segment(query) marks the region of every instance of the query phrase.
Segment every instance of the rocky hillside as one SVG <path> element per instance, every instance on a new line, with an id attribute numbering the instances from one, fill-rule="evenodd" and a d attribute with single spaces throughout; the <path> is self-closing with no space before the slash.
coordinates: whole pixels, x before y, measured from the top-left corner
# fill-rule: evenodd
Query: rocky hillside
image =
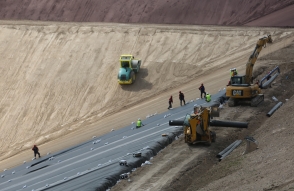
<path id="1" fill-rule="evenodd" d="M 27 0 L 23 1 L 7 0 L 0 1 L 0 19 L 11 20 L 29 20 L 73 22 L 105 22 L 128 23 L 177 24 L 202 25 L 217 25 L 238 26 L 242 25 L 257 26 L 294 26 L 294 16 L 291 14 L 294 9 L 293 0 L 238 0 L 212 0 L 208 1 L 198 0 L 142 0 L 138 1 L 134 0 L 74 0 L 76 1 L 68 0 Z"/>

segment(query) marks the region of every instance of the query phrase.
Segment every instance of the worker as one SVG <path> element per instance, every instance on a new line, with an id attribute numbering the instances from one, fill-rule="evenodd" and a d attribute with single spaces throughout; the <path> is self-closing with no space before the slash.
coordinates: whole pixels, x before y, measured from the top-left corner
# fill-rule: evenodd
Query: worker
<path id="1" fill-rule="evenodd" d="M 203 93 L 205 98 L 206 95 L 205 88 L 203 84 L 203 82 L 200 87 L 199 88 L 199 89 L 201 93 L 201 98 L 202 100 L 202 95 Z"/>
<path id="2" fill-rule="evenodd" d="M 39 149 L 35 144 L 32 149 L 34 152 L 34 157 L 36 158 L 37 153 L 40 159 L 40 156 L 41 158 L 39 151 Z"/>
<path id="3" fill-rule="evenodd" d="M 209 102 L 211 101 L 211 96 L 208 92 L 206 95 L 206 101 Z"/>
<path id="4" fill-rule="evenodd" d="M 238 73 L 235 67 L 234 69 L 234 76 L 238 75 Z"/>
<path id="5" fill-rule="evenodd" d="M 168 109 L 172 109 L 173 98 L 174 97 L 170 96 L 169 101 L 169 105 Z"/>
<path id="6" fill-rule="evenodd" d="M 194 114 L 197 114 L 201 112 L 201 106 L 197 107 L 199 106 L 194 106 Z"/>
<path id="7" fill-rule="evenodd" d="M 232 77 L 237 75 L 238 73 L 236 69 L 237 68 L 230 69 L 231 73 L 230 71 L 231 77 Z"/>
<path id="8" fill-rule="evenodd" d="M 137 122 L 136 128 L 140 128 L 140 127 L 144 126 L 140 118 L 139 118 Z"/>
<path id="9" fill-rule="evenodd" d="M 182 102 L 183 102 L 185 106 L 185 102 L 184 95 L 180 90 L 179 92 L 179 96 L 180 104 L 182 107 Z"/>
<path id="10" fill-rule="evenodd" d="M 233 77 L 234 76 L 234 72 L 233 69 L 230 69 L 230 76 Z"/>

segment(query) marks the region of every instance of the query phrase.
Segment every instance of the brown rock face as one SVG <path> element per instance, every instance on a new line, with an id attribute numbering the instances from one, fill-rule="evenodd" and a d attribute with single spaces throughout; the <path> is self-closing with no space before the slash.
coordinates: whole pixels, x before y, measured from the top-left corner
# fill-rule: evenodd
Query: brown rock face
<path id="1" fill-rule="evenodd" d="M 203 25 L 228 25 L 232 26 L 248 24 L 250 26 L 294 26 L 294 14 L 289 14 L 294 8 L 294 2 L 290 0 L 258 0 L 260 1 L 252 0 L 212 0 L 208 1 L 198 0 L 109 0 L 61 0 L 25 0 L 21 1 L 9 0 L 5 0 L 0 2 L 0 19 L 9 20 L 30 20 L 53 21 L 80 22 L 106 22 L 129 23 L 176 24 Z M 270 16 L 268 20 L 266 16 Z"/>

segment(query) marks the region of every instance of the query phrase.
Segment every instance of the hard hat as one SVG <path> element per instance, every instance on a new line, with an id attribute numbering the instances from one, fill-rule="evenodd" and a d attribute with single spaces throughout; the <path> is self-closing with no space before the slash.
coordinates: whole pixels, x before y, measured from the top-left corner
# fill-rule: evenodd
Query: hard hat
<path id="1" fill-rule="evenodd" d="M 138 120 L 141 120 L 139 117 Z"/>

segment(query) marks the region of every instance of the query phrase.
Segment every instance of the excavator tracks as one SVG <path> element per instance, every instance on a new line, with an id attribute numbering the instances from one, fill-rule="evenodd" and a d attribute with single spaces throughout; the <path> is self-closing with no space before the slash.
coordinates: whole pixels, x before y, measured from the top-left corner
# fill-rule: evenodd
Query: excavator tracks
<path id="1" fill-rule="evenodd" d="M 251 106 L 253 107 L 257 107 L 260 103 L 264 101 L 264 94 L 258 94 L 257 96 L 251 99 Z"/>
<path id="2" fill-rule="evenodd" d="M 230 97 L 228 101 L 228 105 L 229 107 L 233 107 L 237 105 L 237 100 L 235 98 L 231 97 Z"/>

